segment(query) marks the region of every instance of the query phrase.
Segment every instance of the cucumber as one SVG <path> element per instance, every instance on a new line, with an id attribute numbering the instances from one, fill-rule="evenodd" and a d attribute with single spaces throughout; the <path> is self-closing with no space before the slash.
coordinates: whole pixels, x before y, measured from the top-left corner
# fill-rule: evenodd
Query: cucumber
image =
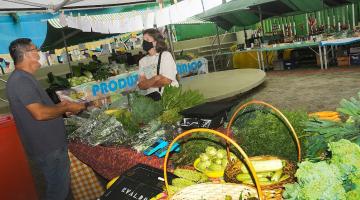
<path id="1" fill-rule="evenodd" d="M 237 180 L 240 181 L 251 180 L 251 178 L 250 174 L 238 174 L 236 177 Z M 263 173 L 257 173 L 257 176 L 260 178 L 272 177 L 273 173 L 274 172 L 265 172 Z"/>
<path id="2" fill-rule="evenodd" d="M 278 172 L 277 170 L 271 178 L 271 181 L 274 182 L 278 182 L 280 179 L 283 173 L 283 170 L 278 170 Z"/>

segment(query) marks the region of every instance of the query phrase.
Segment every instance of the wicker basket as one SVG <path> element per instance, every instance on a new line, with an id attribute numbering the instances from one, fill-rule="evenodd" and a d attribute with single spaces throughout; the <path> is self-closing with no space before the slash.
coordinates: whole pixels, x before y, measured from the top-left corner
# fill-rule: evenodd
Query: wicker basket
<path id="1" fill-rule="evenodd" d="M 263 191 L 266 199 L 277 200 L 282 199 L 282 195 L 284 188 L 284 184 L 295 182 L 295 178 L 294 175 L 296 171 L 296 164 L 286 160 L 286 165 L 284 168 L 284 174 L 288 175 L 288 178 L 280 182 L 273 184 L 261 186 L 261 188 Z M 247 107 L 254 104 L 258 105 L 262 105 L 271 109 L 276 113 L 277 113 L 290 130 L 295 141 L 297 146 L 298 157 L 298 161 L 301 162 L 301 149 L 300 142 L 296 133 L 294 129 L 287 118 L 277 109 L 271 105 L 261 101 L 252 101 L 243 105 L 236 110 L 227 126 L 227 135 L 230 136 L 231 131 L 231 127 L 236 118 L 238 113 Z M 229 163 L 225 171 L 224 177 L 225 181 L 233 183 L 241 183 L 235 178 L 241 171 L 240 166 L 244 164 L 240 161 L 233 161 L 229 160 Z M 259 159 L 269 157 L 269 156 L 256 156 L 249 159 Z M 227 147 L 228 154 L 229 156 L 229 147 Z"/>
<path id="2" fill-rule="evenodd" d="M 256 195 L 256 191 L 254 188 L 243 185 L 237 184 L 221 184 L 206 183 L 202 184 L 198 184 L 187 187 L 178 192 L 173 196 L 172 195 L 171 200 L 205 200 L 203 199 L 210 200 L 224 200 L 227 196 L 231 196 L 233 200 L 238 200 L 240 195 L 241 194 L 243 198 Z"/>
<path id="3" fill-rule="evenodd" d="M 169 197 L 170 200 L 205 200 L 210 200 L 225 199 L 225 195 L 237 195 L 237 197 L 232 199 L 239 199 L 240 196 L 245 194 L 258 197 L 261 200 L 265 199 L 261 188 L 255 171 L 248 157 L 241 147 L 232 139 L 226 135 L 217 131 L 209 129 L 199 128 L 201 129 L 193 129 L 185 132 L 177 136 L 171 143 L 168 148 L 164 161 L 164 175 L 165 185 L 166 191 L 169 191 L 169 187 L 167 175 L 167 169 L 168 159 L 170 154 L 170 150 L 174 144 L 176 142 L 180 139 L 194 133 L 198 132 L 204 132 L 213 134 L 218 136 L 224 139 L 231 144 L 239 151 L 243 158 L 245 163 L 249 169 L 249 173 L 251 173 L 254 178 L 254 183 L 256 187 L 238 184 L 201 184 L 184 188 L 184 189 Z M 212 194 L 209 196 L 206 194 Z"/>

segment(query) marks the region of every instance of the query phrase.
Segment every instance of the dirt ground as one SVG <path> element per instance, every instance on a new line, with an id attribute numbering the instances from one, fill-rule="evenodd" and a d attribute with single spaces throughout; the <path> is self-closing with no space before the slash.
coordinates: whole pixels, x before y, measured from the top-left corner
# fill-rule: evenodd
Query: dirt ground
<path id="1" fill-rule="evenodd" d="M 334 110 L 338 107 L 339 103 L 343 98 L 356 97 L 358 92 L 360 92 L 360 67 L 344 67 L 340 68 L 330 68 L 329 70 L 311 69 L 298 69 L 283 71 L 268 71 L 266 80 L 262 85 L 248 93 L 241 96 L 241 100 L 250 99 L 262 100 L 269 103 L 280 109 L 304 109 L 309 112 L 317 111 Z"/>

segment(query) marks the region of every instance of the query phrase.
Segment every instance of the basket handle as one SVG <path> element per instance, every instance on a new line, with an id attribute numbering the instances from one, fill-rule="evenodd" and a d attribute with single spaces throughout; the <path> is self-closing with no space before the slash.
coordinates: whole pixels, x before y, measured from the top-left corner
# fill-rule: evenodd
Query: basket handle
<path id="1" fill-rule="evenodd" d="M 298 155 L 297 155 L 299 163 L 301 160 L 301 148 L 300 141 L 297 135 L 295 130 L 289 121 L 282 112 L 273 106 L 265 102 L 261 101 L 253 100 L 239 107 L 232 116 L 231 119 L 228 124 L 227 127 L 226 133 L 229 138 L 230 135 L 231 127 L 236 118 L 237 114 L 242 110 L 247 107 L 254 104 L 262 105 L 271 109 L 277 113 L 281 118 L 283 122 L 285 122 L 291 133 L 296 142 Z M 228 145 L 227 148 L 227 152 L 229 158 L 229 154 L 230 150 Z"/>
<path id="2" fill-rule="evenodd" d="M 198 129 L 194 129 L 186 131 L 176 137 L 171 143 L 168 147 L 165 158 L 164 159 L 164 166 L 163 164 L 164 172 L 164 177 L 166 190 L 169 191 L 169 187 L 167 173 L 167 169 L 168 159 L 170 154 L 170 150 L 174 144 L 176 142 L 180 139 L 186 136 L 196 132 L 204 132 L 213 134 L 218 136 L 224 139 L 228 142 L 235 146 L 238 151 L 240 152 L 244 159 L 245 163 L 249 168 L 250 173 L 254 176 L 254 181 L 259 198 L 259 200 L 264 200 L 263 195 L 258 177 L 254 168 L 248 157 L 241 147 L 232 139 L 226 135 L 217 131 L 209 129 L 201 128 L 196 128 Z"/>

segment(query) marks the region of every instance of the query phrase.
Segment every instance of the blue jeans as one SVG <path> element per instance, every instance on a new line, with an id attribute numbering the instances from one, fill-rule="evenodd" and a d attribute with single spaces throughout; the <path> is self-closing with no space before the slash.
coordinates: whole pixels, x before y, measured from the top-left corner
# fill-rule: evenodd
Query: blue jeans
<path id="1" fill-rule="evenodd" d="M 44 156 L 34 158 L 34 160 L 37 166 L 43 174 L 45 179 L 46 185 L 45 200 L 65 200 L 68 196 L 70 185 L 70 161 L 68 155 L 68 150 L 66 146 L 62 148 L 54 151 Z"/>

